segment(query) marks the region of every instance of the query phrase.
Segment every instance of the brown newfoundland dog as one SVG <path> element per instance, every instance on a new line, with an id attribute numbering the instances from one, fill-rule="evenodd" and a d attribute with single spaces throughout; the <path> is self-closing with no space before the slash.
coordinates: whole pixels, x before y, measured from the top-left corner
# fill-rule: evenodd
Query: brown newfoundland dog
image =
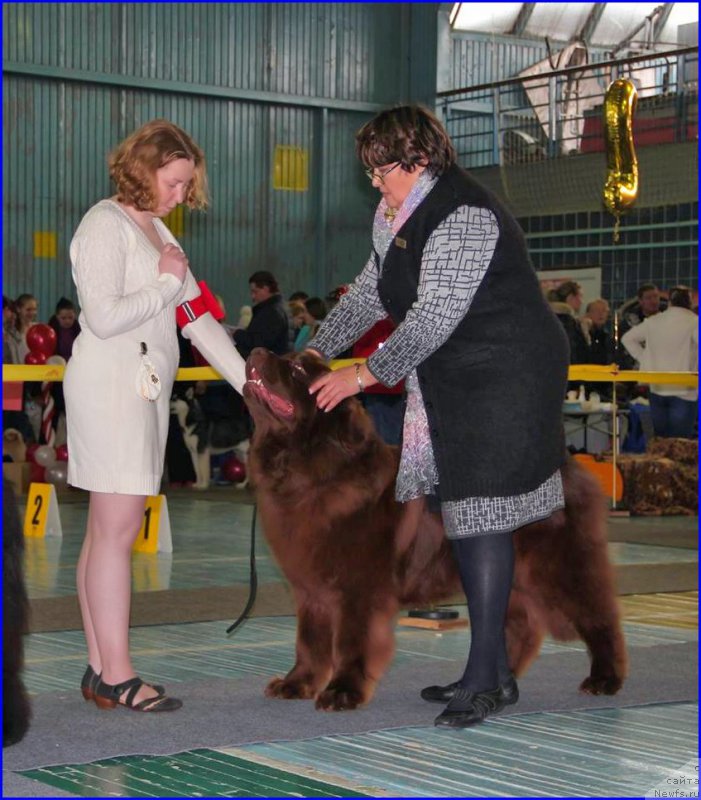
<path id="1" fill-rule="evenodd" d="M 440 515 L 429 510 L 424 498 L 400 505 L 393 496 L 399 451 L 383 443 L 357 398 L 349 398 L 330 412 L 319 411 L 307 386 L 328 367 L 312 354 L 279 357 L 258 347 L 249 355 L 244 397 L 256 424 L 248 462 L 264 533 L 293 591 L 297 610 L 296 662 L 286 677 L 271 680 L 265 694 L 281 698 L 314 698 L 319 710 L 350 710 L 370 700 L 394 653 L 394 620 L 401 606 L 424 604 L 445 599 L 459 591 L 460 584 L 448 541 L 444 537 Z M 515 675 L 521 675 L 536 656 L 546 633 L 559 640 L 582 638 L 591 656 L 591 672 L 579 689 L 594 694 L 612 694 L 619 691 L 626 673 L 626 655 L 607 547 L 605 502 L 596 482 L 572 460 L 563 468 L 567 509 L 517 532 L 515 577 L 507 619 L 507 642 L 510 664 Z"/>

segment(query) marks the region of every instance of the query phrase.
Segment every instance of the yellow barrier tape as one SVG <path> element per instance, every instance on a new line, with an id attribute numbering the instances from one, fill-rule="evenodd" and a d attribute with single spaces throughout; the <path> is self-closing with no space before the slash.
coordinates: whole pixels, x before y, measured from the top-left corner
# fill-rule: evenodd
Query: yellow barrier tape
<path id="1" fill-rule="evenodd" d="M 619 371 L 616 365 L 607 366 L 578 364 L 569 367 L 569 379 L 574 381 L 609 382 L 627 382 L 650 383 L 698 387 L 698 372 L 675 372 Z M 64 366 L 18 365 L 4 364 L 3 369 L 3 382 L 42 381 L 62 381 Z M 176 376 L 176 381 L 221 380 L 221 376 L 212 367 L 180 368 Z M 336 369 L 365 361 L 364 357 L 354 359 L 338 359 L 330 362 L 331 369 Z"/>

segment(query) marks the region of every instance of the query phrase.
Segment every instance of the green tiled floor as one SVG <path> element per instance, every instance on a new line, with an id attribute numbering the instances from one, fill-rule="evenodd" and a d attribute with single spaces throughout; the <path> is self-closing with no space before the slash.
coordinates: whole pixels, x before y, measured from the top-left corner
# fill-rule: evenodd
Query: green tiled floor
<path id="1" fill-rule="evenodd" d="M 199 749 L 175 756 L 115 758 L 103 760 L 87 765 L 67 765 L 23 772 L 24 776 L 77 795 L 87 797 L 347 797 L 369 796 L 363 793 L 212 750 Z"/>
<path id="2" fill-rule="evenodd" d="M 286 769 L 306 769 L 310 764 L 325 765 L 326 780 L 361 781 L 372 775 L 372 781 L 397 797 L 473 796 L 478 797 L 597 797 L 642 796 L 675 769 L 697 757 L 698 706 L 682 703 L 637 708 L 533 714 L 490 720 L 482 726 L 459 732 L 422 728 L 373 732 L 354 737 L 341 736 L 299 741 L 252 745 L 225 751 L 271 764 L 284 765 Z"/>

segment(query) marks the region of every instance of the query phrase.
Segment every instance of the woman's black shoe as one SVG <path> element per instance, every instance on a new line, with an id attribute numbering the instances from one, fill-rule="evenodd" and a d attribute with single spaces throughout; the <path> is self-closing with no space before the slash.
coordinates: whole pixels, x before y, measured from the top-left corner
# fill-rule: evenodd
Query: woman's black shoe
<path id="1" fill-rule="evenodd" d="M 177 710 L 182 707 L 182 700 L 166 696 L 162 692 L 153 697 L 137 702 L 134 699 L 140 688 L 146 684 L 137 676 L 115 685 L 106 684 L 100 678 L 94 690 L 94 700 L 97 706 L 102 709 L 113 709 L 118 705 L 124 706 L 132 710 L 144 712 L 165 712 Z M 126 692 L 126 696 L 123 702 L 121 698 Z"/>
<path id="2" fill-rule="evenodd" d="M 483 721 L 487 716 L 495 714 L 502 710 L 506 704 L 502 698 L 501 686 L 491 691 L 477 692 L 470 692 L 461 687 L 455 690 L 452 700 L 444 711 L 435 719 L 434 724 L 440 727 L 465 728 Z"/>
<path id="3" fill-rule="evenodd" d="M 456 682 L 443 686 L 435 685 L 424 688 L 420 693 L 422 698 L 428 702 L 447 703 L 452 699 L 455 693 L 456 689 L 460 688 L 460 682 Z M 515 704 L 519 698 L 519 692 L 516 680 L 512 676 L 498 687 L 502 694 L 504 705 Z"/>
<path id="4" fill-rule="evenodd" d="M 85 701 L 94 701 L 95 689 L 101 677 L 96 673 L 89 663 L 81 680 L 81 691 Z M 154 690 L 159 694 L 164 694 L 164 687 L 157 685 L 151 685 Z"/>

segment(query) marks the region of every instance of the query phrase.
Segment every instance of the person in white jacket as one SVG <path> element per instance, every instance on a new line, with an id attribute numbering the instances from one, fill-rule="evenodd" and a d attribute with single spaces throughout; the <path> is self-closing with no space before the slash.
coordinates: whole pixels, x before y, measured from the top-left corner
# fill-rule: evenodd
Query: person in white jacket
<path id="1" fill-rule="evenodd" d="M 687 371 L 696 372 L 698 368 L 698 316 L 691 310 L 691 296 L 688 288 L 679 286 L 670 290 L 670 304 L 666 311 L 645 318 L 643 322 L 627 331 L 620 341 L 639 363 L 641 371 Z M 655 436 L 693 438 L 697 412 L 698 388 L 666 384 L 650 384 L 651 414 Z"/>
<path id="2" fill-rule="evenodd" d="M 151 120 L 122 142 L 110 156 L 110 175 L 117 188 L 115 196 L 98 202 L 84 215 L 70 245 L 72 271 L 81 306 L 80 329 L 64 378 L 69 459 L 68 481 L 90 492 L 87 528 L 77 570 L 77 587 L 88 652 L 88 665 L 80 686 L 84 697 L 107 709 L 120 704 L 142 711 L 170 711 L 181 707 L 181 700 L 166 695 L 162 687 L 148 685 L 136 676 L 129 656 L 128 635 L 131 594 L 131 552 L 144 517 L 146 496 L 158 493 L 162 476 L 169 418 L 169 402 L 179 358 L 175 319 L 211 365 L 241 393 L 245 379 L 245 364 L 227 334 L 212 315 L 211 295 L 194 281 L 186 255 L 161 219 L 182 203 L 202 210 L 207 204 L 205 155 L 186 132 L 166 120 Z"/>

